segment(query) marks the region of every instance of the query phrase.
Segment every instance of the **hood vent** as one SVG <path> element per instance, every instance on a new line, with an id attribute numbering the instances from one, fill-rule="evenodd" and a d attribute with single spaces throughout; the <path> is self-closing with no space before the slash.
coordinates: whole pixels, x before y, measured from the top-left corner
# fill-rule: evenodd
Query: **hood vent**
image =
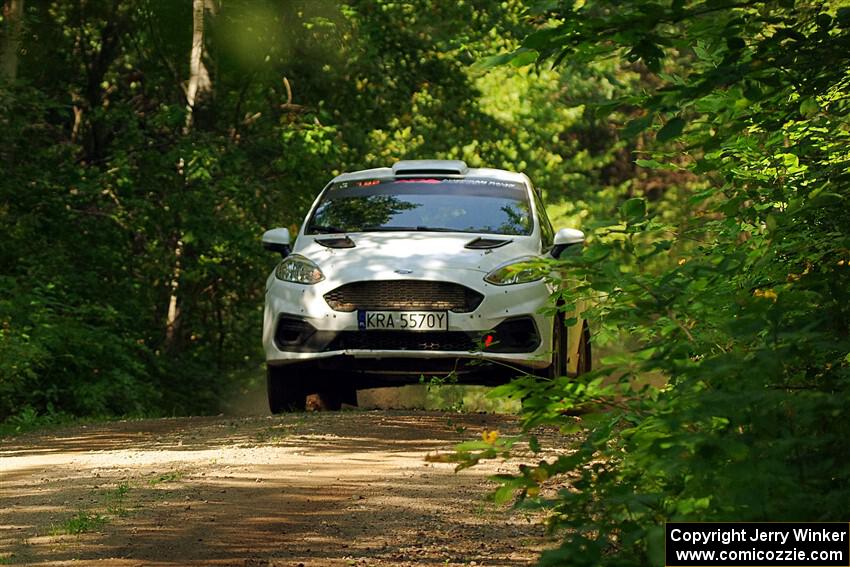
<path id="1" fill-rule="evenodd" d="M 464 247 L 468 249 L 495 249 L 513 242 L 509 239 L 501 239 L 478 237 L 467 243 Z"/>
<path id="2" fill-rule="evenodd" d="M 356 246 L 355 242 L 346 235 L 345 236 L 315 239 L 316 243 L 327 248 L 342 249 L 354 248 Z"/>

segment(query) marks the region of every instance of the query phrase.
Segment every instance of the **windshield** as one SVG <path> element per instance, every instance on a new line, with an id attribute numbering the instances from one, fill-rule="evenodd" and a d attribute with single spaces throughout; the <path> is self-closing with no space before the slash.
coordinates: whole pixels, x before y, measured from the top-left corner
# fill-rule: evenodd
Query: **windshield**
<path id="1" fill-rule="evenodd" d="M 533 227 L 528 194 L 525 185 L 521 183 L 483 178 L 439 179 L 418 178 L 397 180 L 368 180 L 336 183 L 326 191 L 306 227 L 305 234 L 382 231 L 436 231 L 481 233 L 511 235 L 530 235 Z"/>

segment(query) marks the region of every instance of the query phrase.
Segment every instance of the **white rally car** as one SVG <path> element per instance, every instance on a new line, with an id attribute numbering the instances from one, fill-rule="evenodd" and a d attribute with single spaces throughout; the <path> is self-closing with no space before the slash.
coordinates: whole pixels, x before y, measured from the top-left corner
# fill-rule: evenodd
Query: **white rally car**
<path id="1" fill-rule="evenodd" d="M 574 229 L 553 230 L 539 195 L 526 175 L 495 169 L 471 169 L 463 161 L 439 160 L 399 161 L 394 166 L 342 174 L 333 179 L 317 197 L 291 248 L 289 230 L 280 227 L 263 234 L 263 246 L 284 256 L 267 281 L 263 332 L 270 409 L 275 413 L 304 407 L 306 394 L 317 393 L 328 408 L 353 399 L 355 388 L 384 383 L 418 382 L 421 376 L 451 375 L 466 383 L 495 383 L 527 371 L 550 376 L 581 373 L 590 369 L 589 331 L 580 316 L 576 324 L 565 328 L 563 315 L 546 309 L 552 290 L 538 271 L 522 269 L 523 263 L 546 255 L 557 256 L 570 246 L 581 246 L 585 235 Z"/>

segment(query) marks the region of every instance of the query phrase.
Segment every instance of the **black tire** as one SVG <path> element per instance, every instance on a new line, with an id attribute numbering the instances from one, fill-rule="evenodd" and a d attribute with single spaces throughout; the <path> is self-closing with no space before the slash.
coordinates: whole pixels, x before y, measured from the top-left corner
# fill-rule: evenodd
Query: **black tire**
<path id="1" fill-rule="evenodd" d="M 307 390 L 302 369 L 296 365 L 289 365 L 285 366 L 267 366 L 267 392 L 270 412 L 276 414 L 293 411 L 304 411 L 306 402 Z"/>
<path id="2" fill-rule="evenodd" d="M 567 366 L 567 351 L 568 347 L 567 336 L 567 330 L 564 324 L 563 315 L 559 313 L 554 317 L 553 330 L 553 339 L 552 344 L 553 360 L 547 371 L 547 377 L 551 379 L 559 378 L 566 374 Z"/>
<path id="3" fill-rule="evenodd" d="M 578 350 L 577 370 L 576 375 L 581 375 L 592 370 L 592 349 L 590 339 L 590 332 L 587 323 L 585 323 L 582 328 L 582 332 Z"/>
<path id="4" fill-rule="evenodd" d="M 343 403 L 354 406 L 357 405 L 356 388 L 354 385 L 346 380 L 347 376 L 339 376 L 329 375 L 322 380 L 321 384 L 316 393 L 319 398 L 322 409 L 334 411 L 340 410 Z"/>

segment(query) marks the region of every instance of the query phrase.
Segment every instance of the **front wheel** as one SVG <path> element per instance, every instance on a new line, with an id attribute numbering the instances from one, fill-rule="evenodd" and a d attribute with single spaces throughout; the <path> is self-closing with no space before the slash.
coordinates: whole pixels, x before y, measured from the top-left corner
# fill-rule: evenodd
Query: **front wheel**
<path id="1" fill-rule="evenodd" d="M 321 381 L 316 393 L 319 399 L 320 409 L 336 411 L 341 409 L 342 404 L 357 406 L 357 395 L 356 388 L 352 381 L 343 373 L 337 374 L 326 374 Z"/>
<path id="2" fill-rule="evenodd" d="M 292 411 L 303 411 L 305 408 L 307 391 L 302 372 L 294 365 L 289 366 L 267 366 L 267 391 L 270 413 L 277 414 Z"/>

